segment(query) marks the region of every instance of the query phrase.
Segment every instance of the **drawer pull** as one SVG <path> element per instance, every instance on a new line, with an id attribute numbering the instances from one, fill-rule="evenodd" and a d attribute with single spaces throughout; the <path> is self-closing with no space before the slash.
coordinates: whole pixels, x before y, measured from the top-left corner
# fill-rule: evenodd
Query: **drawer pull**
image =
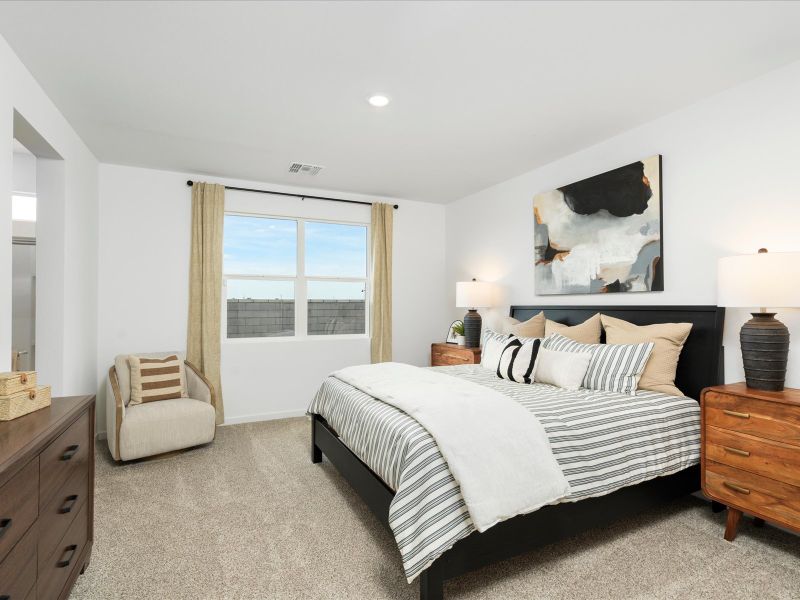
<path id="1" fill-rule="evenodd" d="M 56 566 L 59 568 L 63 568 L 68 567 L 77 549 L 77 545 L 74 544 L 67 547 L 62 555 L 62 560 L 58 561 Z M 68 554 L 68 559 L 63 557 Z"/>
<path id="2" fill-rule="evenodd" d="M 747 419 L 751 418 L 749 413 L 745 413 L 728 410 L 724 409 L 723 413 L 727 415 L 739 418 Z"/>
<path id="3" fill-rule="evenodd" d="M 11 518 L 0 519 L 0 538 L 2 538 L 6 532 L 10 529 L 12 522 Z"/>
<path id="4" fill-rule="evenodd" d="M 60 460 L 65 461 L 72 459 L 79 449 L 79 445 L 75 444 L 68 447 L 66 451 L 61 455 Z"/>
<path id="5" fill-rule="evenodd" d="M 74 506 L 78 498 L 78 495 L 69 495 L 65 500 L 58 512 L 61 514 L 65 514 L 70 513 Z"/>
<path id="6" fill-rule="evenodd" d="M 727 452 L 745 457 L 749 457 L 750 456 L 750 452 L 735 448 L 724 446 L 721 447 Z"/>
<path id="7" fill-rule="evenodd" d="M 726 481 L 722 483 L 727 487 L 737 492 L 739 492 L 745 494 L 750 494 L 750 490 L 741 486 Z"/>

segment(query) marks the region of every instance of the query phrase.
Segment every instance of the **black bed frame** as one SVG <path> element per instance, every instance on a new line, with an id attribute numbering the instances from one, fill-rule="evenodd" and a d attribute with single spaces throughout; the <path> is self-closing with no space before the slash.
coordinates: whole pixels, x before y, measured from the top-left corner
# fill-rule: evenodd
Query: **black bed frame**
<path id="1" fill-rule="evenodd" d="M 622 518 L 697 491 L 700 487 L 699 465 L 665 477 L 659 477 L 637 485 L 623 488 L 605 496 L 569 503 L 546 506 L 532 513 L 518 516 L 500 523 L 482 533 L 474 532 L 454 545 L 420 575 L 420 600 L 443 600 L 443 581 L 470 571 L 592 529 L 606 526 Z M 703 387 L 724 383 L 722 339 L 724 308 L 707 306 L 511 306 L 511 316 L 523 321 L 543 310 L 549 319 L 570 325 L 579 323 L 599 312 L 640 325 L 676 322 L 688 322 L 694 325 L 683 349 L 675 383 L 688 396 L 698 400 Z M 394 493 L 370 468 L 351 452 L 321 416 L 313 414 L 311 444 L 312 463 L 321 462 L 323 452 L 362 498 L 380 521 L 388 528 L 389 509 Z"/>

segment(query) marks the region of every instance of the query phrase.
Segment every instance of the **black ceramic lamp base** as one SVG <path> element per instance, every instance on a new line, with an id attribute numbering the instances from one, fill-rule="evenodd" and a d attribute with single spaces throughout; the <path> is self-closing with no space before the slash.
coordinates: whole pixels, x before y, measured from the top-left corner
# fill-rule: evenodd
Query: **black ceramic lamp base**
<path id="1" fill-rule="evenodd" d="M 771 391 L 783 391 L 788 360 L 789 340 L 789 333 L 787 327 L 774 317 L 776 313 L 761 312 L 751 313 L 753 318 L 744 324 L 740 332 L 740 342 L 747 386 L 755 389 Z"/>
<path id="2" fill-rule="evenodd" d="M 480 338 L 482 323 L 482 319 L 476 309 L 470 309 L 463 319 L 464 327 L 465 343 L 466 347 L 475 348 L 480 347 Z"/>

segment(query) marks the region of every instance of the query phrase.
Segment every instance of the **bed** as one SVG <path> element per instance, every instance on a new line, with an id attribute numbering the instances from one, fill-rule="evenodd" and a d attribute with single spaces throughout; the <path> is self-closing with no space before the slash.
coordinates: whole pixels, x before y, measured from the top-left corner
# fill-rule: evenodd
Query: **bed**
<path id="1" fill-rule="evenodd" d="M 312 403 L 312 461 L 319 462 L 324 453 L 396 537 L 408 581 L 418 578 L 422 600 L 442 599 L 444 580 L 594 527 L 601 527 L 624 516 L 699 489 L 699 408 L 695 400 L 642 391 L 635 397 L 588 390 L 567 393 L 543 384 L 524 385 L 502 380 L 481 366 L 441 367 L 437 370 L 498 390 L 535 414 L 546 430 L 554 455 L 571 486 L 569 496 L 529 514 L 513 517 L 479 533 L 472 524 L 458 487 L 429 433 L 411 417 L 333 377 L 326 380 Z M 721 337 L 724 310 L 713 306 L 641 307 L 552 307 L 514 306 L 510 315 L 523 321 L 544 309 L 547 318 L 574 325 L 599 312 L 641 325 L 665 322 L 692 322 L 693 328 L 681 355 L 676 382 L 687 396 L 696 399 L 703 387 L 723 382 Z"/>

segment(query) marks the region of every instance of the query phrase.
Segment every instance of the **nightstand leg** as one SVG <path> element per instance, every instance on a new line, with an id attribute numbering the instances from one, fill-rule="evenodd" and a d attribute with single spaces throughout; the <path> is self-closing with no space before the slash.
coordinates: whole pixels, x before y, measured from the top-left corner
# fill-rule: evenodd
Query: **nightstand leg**
<path id="1" fill-rule="evenodd" d="M 723 511 L 726 507 L 725 505 L 717 501 L 712 500 L 711 504 L 712 512 L 714 513 L 718 513 Z"/>
<path id="2" fill-rule="evenodd" d="M 725 532 L 724 539 L 730 542 L 734 540 L 737 534 L 738 525 L 742 515 L 742 511 L 728 507 L 726 528 Z"/>

